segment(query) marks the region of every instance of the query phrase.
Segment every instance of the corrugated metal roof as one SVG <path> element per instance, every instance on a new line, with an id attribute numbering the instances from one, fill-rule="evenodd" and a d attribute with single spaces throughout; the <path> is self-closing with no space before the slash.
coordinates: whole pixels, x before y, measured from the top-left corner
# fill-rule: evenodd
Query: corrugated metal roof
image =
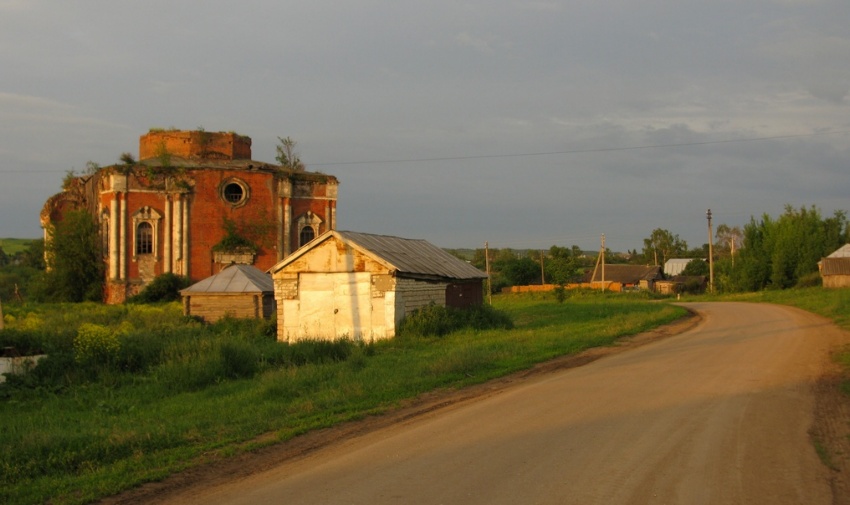
<path id="1" fill-rule="evenodd" d="M 404 274 L 424 276 L 432 276 L 455 279 L 463 279 L 486 278 L 486 274 L 465 261 L 455 257 L 442 249 L 424 240 L 418 239 L 409 239 L 397 237 L 345 231 L 334 231 L 341 239 L 356 245 L 396 268 L 399 274 Z"/>
<path id="2" fill-rule="evenodd" d="M 655 280 L 663 278 L 661 274 L 662 270 L 660 266 L 625 265 L 621 264 L 607 264 L 605 267 L 605 281 L 618 282 L 625 284 L 636 283 L 641 280 Z M 587 271 L 582 282 L 598 282 L 602 280 L 602 267 L 596 269 L 595 276 L 593 270 Z"/>
<path id="3" fill-rule="evenodd" d="M 217 274 L 207 278 L 181 291 L 181 294 L 202 293 L 218 293 L 225 294 L 274 292 L 273 283 L 270 275 L 250 265 L 233 265 L 226 268 Z"/>
<path id="4" fill-rule="evenodd" d="M 828 256 L 828 258 L 845 258 L 850 257 L 850 244 L 846 244 Z"/>
<path id="5" fill-rule="evenodd" d="M 821 276 L 840 275 L 850 275 L 850 257 L 827 257 L 822 260 L 821 267 Z"/>
<path id="6" fill-rule="evenodd" d="M 663 271 L 665 275 L 672 276 L 679 275 L 685 268 L 694 258 L 673 258 L 675 259 L 670 259 L 665 262 Z"/>

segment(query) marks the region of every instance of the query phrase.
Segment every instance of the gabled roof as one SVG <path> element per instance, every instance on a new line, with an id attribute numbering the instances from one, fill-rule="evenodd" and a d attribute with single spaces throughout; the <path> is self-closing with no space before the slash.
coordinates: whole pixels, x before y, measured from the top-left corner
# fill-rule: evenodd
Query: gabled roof
<path id="1" fill-rule="evenodd" d="M 452 255 L 440 248 L 422 239 L 412 239 L 347 231 L 330 230 L 314 240 L 271 268 L 269 272 L 277 272 L 290 263 L 301 257 L 327 240 L 335 239 L 373 258 L 388 267 L 396 276 L 424 278 L 469 279 L 484 279 L 487 275 L 468 263 Z"/>
<path id="2" fill-rule="evenodd" d="M 228 294 L 251 293 L 272 293 L 274 290 L 272 278 L 266 273 L 250 265 L 239 264 L 227 267 L 220 272 L 180 291 L 182 295 L 204 293 Z"/>
<path id="3" fill-rule="evenodd" d="M 663 270 L 665 275 L 670 276 L 679 275 L 694 258 L 676 258 L 672 259 L 669 259 L 665 262 Z"/>
<path id="4" fill-rule="evenodd" d="M 618 282 L 624 284 L 635 284 L 642 280 L 657 280 L 662 278 L 661 267 L 657 266 L 611 264 L 605 266 L 605 276 L 604 280 L 607 282 Z M 602 267 L 596 268 L 595 277 L 592 269 L 585 274 L 583 282 L 598 282 L 602 281 Z"/>
<path id="5" fill-rule="evenodd" d="M 826 257 L 828 258 L 843 258 L 850 257 L 850 244 L 846 244 Z"/>

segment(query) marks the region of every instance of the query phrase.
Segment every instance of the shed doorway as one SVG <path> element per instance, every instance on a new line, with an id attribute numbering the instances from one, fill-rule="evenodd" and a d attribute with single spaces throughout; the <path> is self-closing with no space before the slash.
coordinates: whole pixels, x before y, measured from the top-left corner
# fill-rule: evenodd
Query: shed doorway
<path id="1" fill-rule="evenodd" d="M 371 328 L 371 274 L 367 272 L 354 272 L 350 273 L 302 273 L 299 277 L 299 293 L 301 312 L 299 325 L 304 337 L 309 339 L 348 338 L 359 340 L 370 335 L 364 335 L 363 328 Z"/>

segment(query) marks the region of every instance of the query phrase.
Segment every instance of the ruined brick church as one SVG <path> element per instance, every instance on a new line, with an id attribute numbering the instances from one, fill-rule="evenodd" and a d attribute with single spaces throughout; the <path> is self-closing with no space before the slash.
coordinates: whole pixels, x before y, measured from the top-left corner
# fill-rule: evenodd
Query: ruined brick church
<path id="1" fill-rule="evenodd" d="M 251 138 L 233 133 L 194 131 L 152 131 L 140 137 L 138 162 L 128 155 L 122 156 L 122 163 L 97 169 L 94 173 L 66 181 L 65 190 L 47 200 L 41 215 L 42 226 L 47 230 L 69 210 L 88 209 L 100 227 L 105 275 L 105 302 L 120 303 L 138 292 L 158 275 L 172 273 L 197 281 L 213 275 L 230 264 L 250 264 L 265 271 L 320 234 L 336 228 L 337 179 L 333 176 L 251 160 Z"/>

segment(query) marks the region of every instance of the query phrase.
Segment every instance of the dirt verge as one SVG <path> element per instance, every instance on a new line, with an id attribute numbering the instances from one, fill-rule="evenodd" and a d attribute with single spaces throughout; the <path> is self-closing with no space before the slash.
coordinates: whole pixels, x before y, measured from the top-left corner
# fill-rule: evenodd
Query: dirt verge
<path id="1" fill-rule="evenodd" d="M 845 378 L 836 365 L 835 370 L 824 376 L 815 384 L 815 420 L 810 432 L 813 443 L 824 464 L 831 470 L 830 481 L 833 494 L 833 505 L 850 505 L 850 403 L 840 388 L 841 383 Z"/>

